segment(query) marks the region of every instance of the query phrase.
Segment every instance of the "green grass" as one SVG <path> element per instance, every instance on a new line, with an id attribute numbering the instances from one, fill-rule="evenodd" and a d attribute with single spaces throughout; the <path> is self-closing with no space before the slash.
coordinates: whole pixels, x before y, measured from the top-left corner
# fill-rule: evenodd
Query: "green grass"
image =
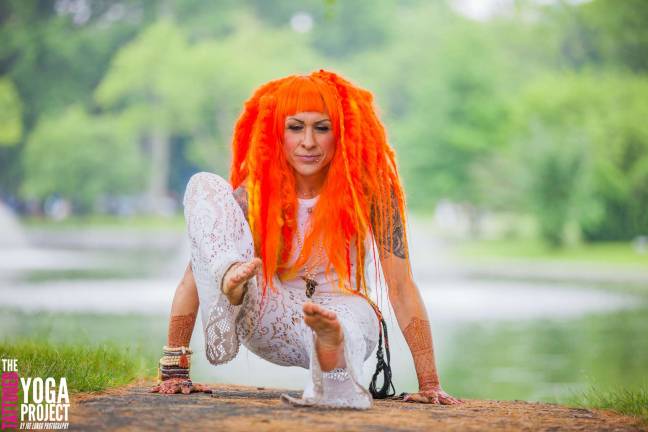
<path id="1" fill-rule="evenodd" d="M 514 240 L 486 240 L 465 242 L 457 245 L 454 250 L 455 256 L 459 258 L 479 261 L 490 260 L 496 261 L 501 260 L 559 261 L 563 261 L 615 265 L 648 267 L 648 253 L 641 254 L 635 251 L 630 242 L 617 242 L 573 245 L 558 249 L 549 248 L 539 240 L 525 239 L 516 239 Z"/>
<path id="2" fill-rule="evenodd" d="M 26 227 L 33 228 L 60 229 L 99 228 L 122 228 L 145 229 L 184 229 L 184 218 L 182 213 L 171 217 L 155 216 L 145 216 L 123 217 L 104 215 L 73 216 L 61 221 L 56 221 L 40 217 L 30 217 L 21 219 L 21 221 Z"/>
<path id="3" fill-rule="evenodd" d="M 621 388 L 617 389 L 605 390 L 592 387 L 587 391 L 581 394 L 574 396 L 568 403 L 580 407 L 591 408 L 610 409 L 623 414 L 633 416 L 641 419 L 645 422 L 648 422 L 648 385 L 638 389 L 625 389 Z"/>
<path id="4" fill-rule="evenodd" d="M 11 342 L 6 341 L 0 342 L 0 358 L 16 358 L 18 362 L 18 372 L 21 377 L 40 377 L 44 379 L 48 377 L 53 377 L 57 380 L 65 376 L 70 393 L 101 391 L 111 387 L 115 387 L 127 384 L 139 378 L 146 378 L 154 376 L 156 371 L 151 365 L 156 365 L 156 361 L 138 350 L 120 347 L 110 344 L 95 345 L 91 346 L 71 343 L 57 344 L 35 340 Z"/>

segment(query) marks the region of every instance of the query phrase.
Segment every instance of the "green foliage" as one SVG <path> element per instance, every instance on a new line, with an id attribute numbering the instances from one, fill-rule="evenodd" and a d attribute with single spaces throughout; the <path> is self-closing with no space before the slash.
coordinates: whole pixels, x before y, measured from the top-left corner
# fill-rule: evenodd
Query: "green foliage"
<path id="1" fill-rule="evenodd" d="M 517 179 L 522 183 L 522 190 L 529 209 L 535 216 L 538 223 L 540 236 L 552 247 L 561 247 L 565 239 L 566 225 L 578 217 L 578 212 L 582 211 L 587 200 L 585 184 L 587 165 L 587 148 L 580 135 L 576 131 L 569 136 L 566 128 L 559 134 L 548 132 L 540 126 L 531 128 L 524 144 L 517 148 L 517 163 L 524 168 Z"/>
<path id="2" fill-rule="evenodd" d="M 389 42 L 393 28 L 391 21 L 397 9 L 397 2 L 393 0 L 383 0 L 379 3 L 369 0 L 344 1 L 326 0 L 308 0 L 299 2 L 298 7 L 293 0 L 277 0 L 270 2 L 263 0 L 247 0 L 258 19 L 271 26 L 277 28 L 289 26 L 292 17 L 297 13 L 306 13 L 314 20 L 312 30 L 307 34 L 294 34 L 294 38 L 304 39 L 313 50 L 330 58 L 349 58 L 367 51 L 383 48 L 385 44 Z"/>
<path id="3" fill-rule="evenodd" d="M 0 146 L 5 145 L 12 145 L 17 143 L 21 139 L 23 130 L 22 125 L 22 104 L 18 93 L 12 81 L 7 78 L 0 77 Z"/>
<path id="4" fill-rule="evenodd" d="M 537 216 L 543 237 L 551 244 L 560 245 L 564 239 L 564 226 L 571 221 L 577 221 L 587 239 L 629 239 L 638 234 L 648 232 L 648 179 L 646 169 L 648 165 L 648 124 L 640 120 L 648 114 L 648 79 L 625 74 L 611 73 L 602 74 L 580 73 L 552 75 L 532 82 L 514 103 L 511 135 L 514 145 L 510 154 L 515 164 L 526 168 L 518 176 L 524 187 L 520 190 L 527 199 L 527 208 Z"/>
<path id="5" fill-rule="evenodd" d="M 123 127 L 118 119 L 110 117 L 95 117 L 87 115 L 82 109 L 75 107 L 69 109 L 58 117 L 43 120 L 30 136 L 24 155 L 24 162 L 27 179 L 23 185 L 24 196 L 43 199 L 52 194 L 58 194 L 72 200 L 82 212 L 90 211 L 95 199 L 104 194 L 120 194 L 141 190 L 142 184 L 141 167 L 144 163 L 139 152 L 137 140 L 131 131 Z"/>
<path id="6" fill-rule="evenodd" d="M 581 7 L 563 11 L 567 31 L 563 43 L 563 50 L 570 54 L 570 62 L 576 66 L 593 65 L 616 69 L 628 69 L 643 73 L 648 72 L 648 6 L 644 0 L 628 0 L 621 2 L 613 0 L 596 0 L 586 3 Z"/>
<path id="7" fill-rule="evenodd" d="M 376 7 L 376 2 L 369 0 L 357 0 L 352 2 L 346 1 L 339 1 L 328 5 L 320 0 L 319 14 L 315 15 L 316 23 L 310 38 L 312 46 L 321 53 L 330 57 L 347 57 L 368 50 L 380 50 L 388 40 L 392 28 L 389 24 L 396 9 L 395 0 L 384 0 L 380 2 L 380 7 Z"/>
<path id="8" fill-rule="evenodd" d="M 53 113 L 70 104 L 88 104 L 92 98 L 91 90 L 104 73 L 107 65 L 116 48 L 133 35 L 151 14 L 146 5 L 136 5 L 131 2 L 124 2 L 125 14 L 130 13 L 137 17 L 137 21 L 124 19 L 113 21 L 109 17 L 114 2 L 90 2 L 87 20 L 75 22 L 74 16 L 57 13 L 56 2 L 42 2 L 15 0 L 7 0 L 0 5 L 0 15 L 3 19 L 0 28 L 0 74 L 8 74 L 17 86 L 23 99 L 27 123 L 30 128 L 42 114 Z"/>
<path id="9" fill-rule="evenodd" d="M 306 47 L 305 41 L 294 38 L 292 33 L 285 30 L 269 30 L 248 14 L 243 13 L 233 17 L 238 24 L 235 32 L 217 41 L 208 39 L 191 43 L 183 30 L 174 21 L 162 19 L 151 25 L 117 53 L 105 77 L 96 90 L 96 101 L 107 110 L 121 113 L 120 118 L 146 137 L 157 133 L 163 135 L 169 146 L 171 137 L 186 137 L 187 145 L 183 157 L 202 169 L 214 171 L 226 176 L 229 168 L 229 141 L 232 127 L 245 99 L 250 95 L 253 88 L 267 80 L 298 71 L 307 72 L 316 59 Z M 152 166 L 152 173 L 164 172 L 170 162 L 167 158 Z"/>
<path id="10" fill-rule="evenodd" d="M 444 15 L 443 9 L 435 8 L 426 12 L 440 22 L 437 30 L 417 29 L 412 38 L 430 40 L 429 52 L 422 52 L 406 82 L 407 106 L 401 106 L 398 120 L 392 123 L 394 132 L 411 201 L 420 203 L 420 207 L 433 207 L 442 198 L 479 204 L 483 199 L 472 178 L 472 171 L 476 165 L 503 145 L 503 126 L 506 120 L 505 99 L 499 77 L 500 66 L 491 55 L 493 47 L 480 28 L 473 23 L 463 22 L 455 17 Z M 447 19 L 452 24 L 447 27 L 440 23 Z"/>

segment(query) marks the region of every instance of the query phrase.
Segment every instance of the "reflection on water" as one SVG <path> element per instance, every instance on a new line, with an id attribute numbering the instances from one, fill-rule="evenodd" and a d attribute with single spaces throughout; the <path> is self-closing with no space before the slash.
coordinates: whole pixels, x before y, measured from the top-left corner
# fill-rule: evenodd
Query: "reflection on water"
<path id="1" fill-rule="evenodd" d="M 642 297 L 570 285 L 488 281 L 456 278 L 436 280 L 418 280 L 431 319 L 440 374 L 446 390 L 467 398 L 544 400 L 555 401 L 592 384 L 630 387 L 648 381 L 648 302 Z M 167 316 L 177 279 L 169 275 L 182 275 L 184 259 L 164 260 L 160 250 L 148 252 L 118 251 L 114 252 L 66 251 L 83 259 L 59 269 L 51 266 L 30 269 L 29 263 L 21 262 L 22 271 L 0 272 L 0 337 L 20 338 L 39 337 L 57 342 L 70 341 L 92 344 L 111 341 L 121 345 L 140 348 L 151 357 L 151 374 L 166 338 Z M 243 349 L 235 361 L 215 368 L 206 362 L 200 331 L 195 331 L 192 344 L 195 352 L 192 373 L 194 380 L 292 388 L 300 388 L 307 377 L 304 369 L 273 366 Z M 409 353 L 392 314 L 388 313 L 392 349 L 392 363 L 397 392 L 416 390 L 416 379 Z M 373 366 L 374 355 L 366 365 L 364 381 L 368 383 Z"/>
<path id="2" fill-rule="evenodd" d="M 550 400 L 563 399 L 594 383 L 602 388 L 620 386 L 631 388 L 648 384 L 648 307 L 606 314 L 591 314 L 575 320 L 542 320 L 509 324 L 480 325 L 475 324 L 458 327 L 454 333 L 454 339 L 462 343 L 449 344 L 446 348 L 444 367 L 444 378 L 457 392 L 470 397 L 539 400 Z"/>

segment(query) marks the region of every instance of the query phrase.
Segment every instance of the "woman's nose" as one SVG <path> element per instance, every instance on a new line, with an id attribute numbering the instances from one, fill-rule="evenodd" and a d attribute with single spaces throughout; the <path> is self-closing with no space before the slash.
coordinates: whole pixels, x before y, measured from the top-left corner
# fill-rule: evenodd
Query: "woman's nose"
<path id="1" fill-rule="evenodd" d="M 302 144 L 306 149 L 310 149 L 314 147 L 315 147 L 316 143 L 315 138 L 312 127 L 308 127 L 306 128 L 305 129 L 305 133 L 304 138 L 302 142 Z"/>

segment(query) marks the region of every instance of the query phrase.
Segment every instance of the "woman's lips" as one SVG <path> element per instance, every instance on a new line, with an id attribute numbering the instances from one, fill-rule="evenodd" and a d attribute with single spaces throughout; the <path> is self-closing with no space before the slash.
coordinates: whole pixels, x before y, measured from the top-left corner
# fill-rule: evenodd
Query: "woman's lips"
<path id="1" fill-rule="evenodd" d="M 315 163 L 317 163 L 321 157 L 320 155 L 307 156 L 297 155 L 297 159 L 304 163 L 310 164 Z"/>

